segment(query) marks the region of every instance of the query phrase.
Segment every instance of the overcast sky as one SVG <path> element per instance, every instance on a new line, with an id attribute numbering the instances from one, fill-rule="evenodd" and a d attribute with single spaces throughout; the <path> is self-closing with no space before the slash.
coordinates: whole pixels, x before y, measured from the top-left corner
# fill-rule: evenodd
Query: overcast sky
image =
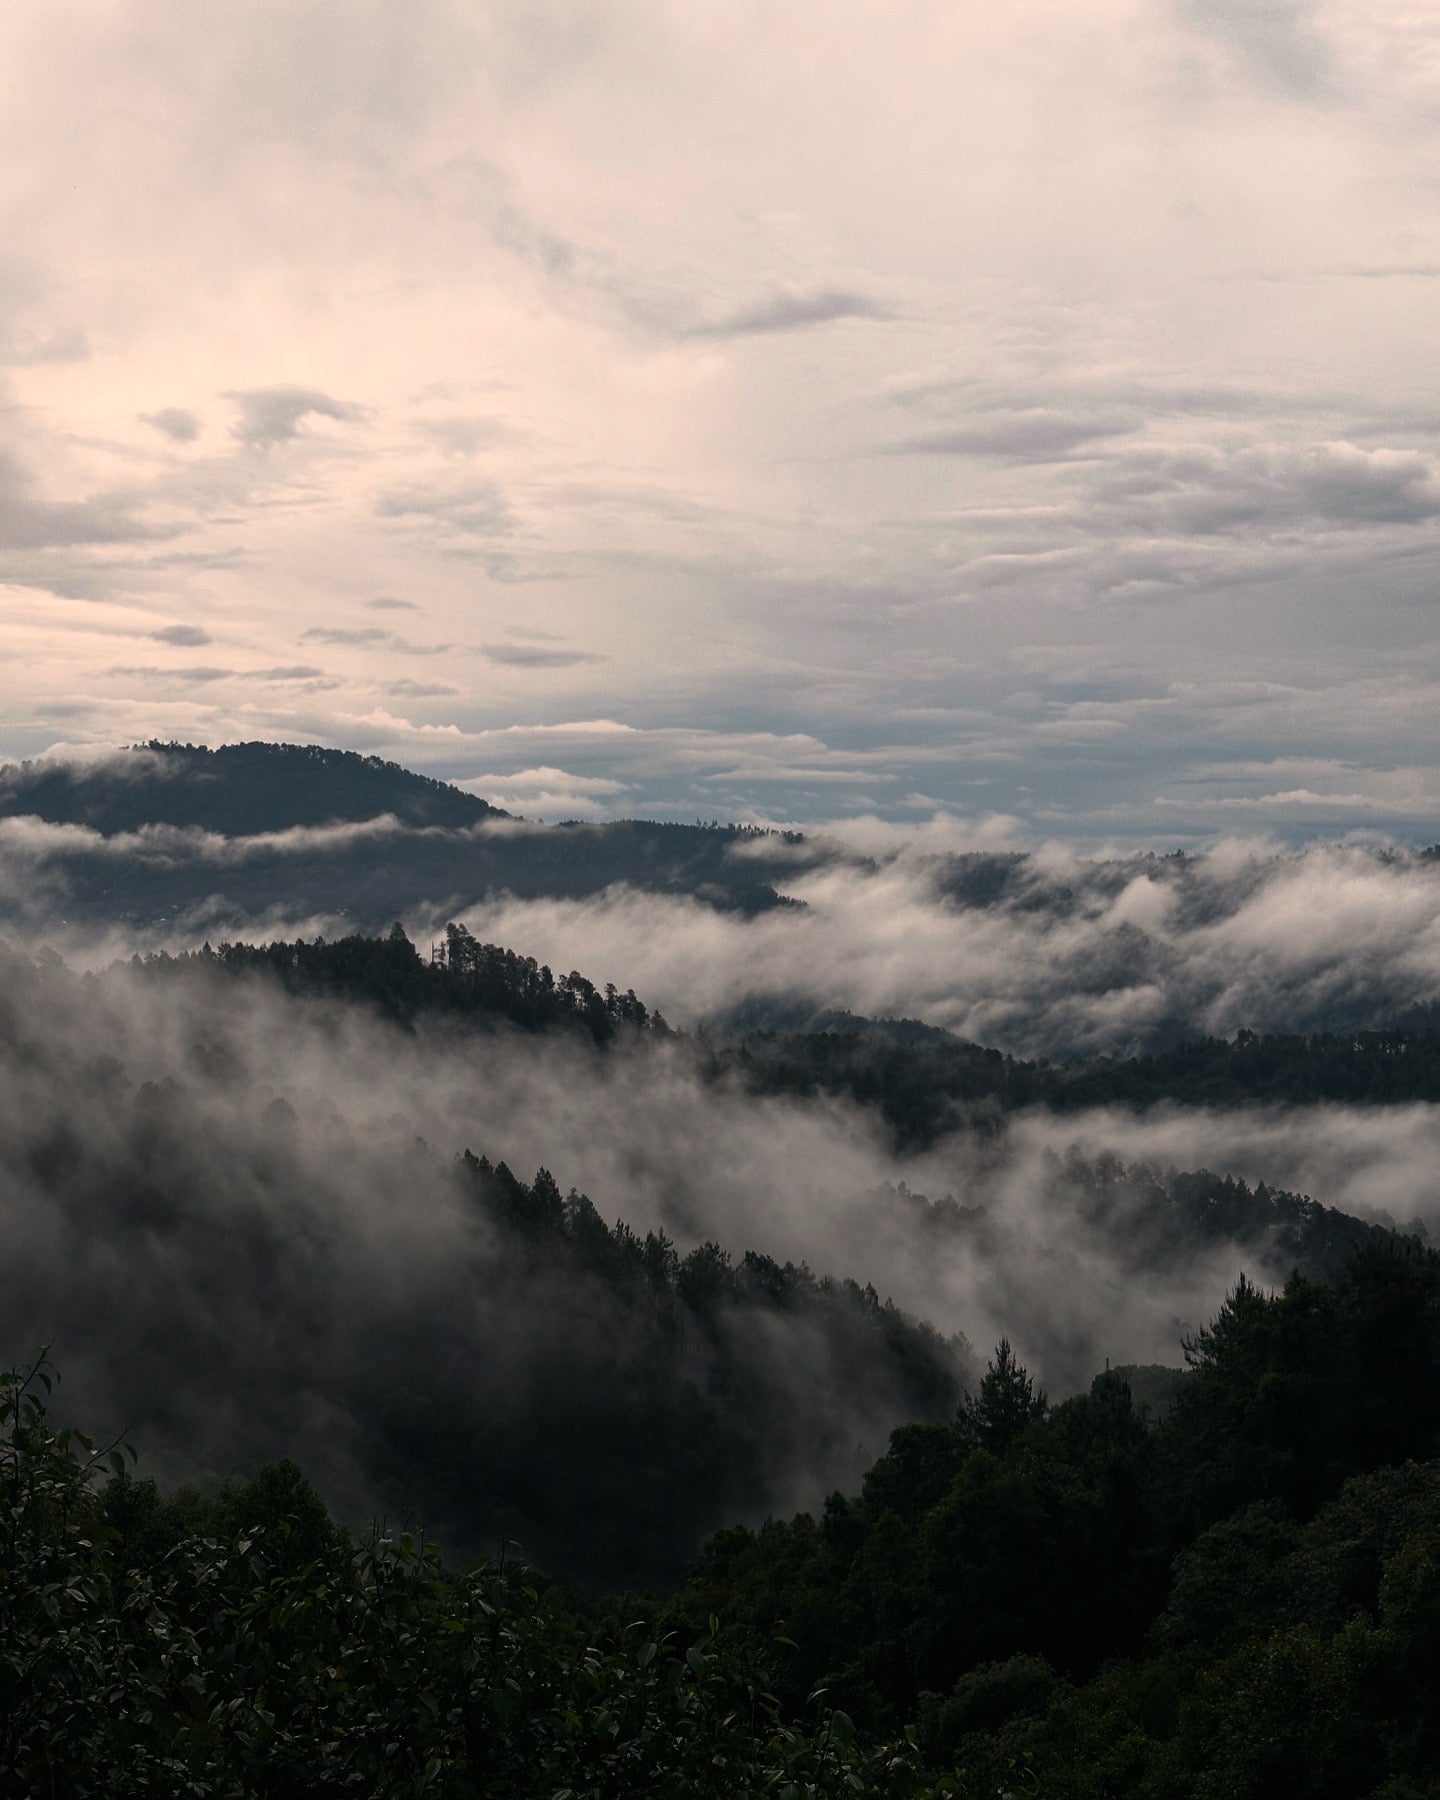
<path id="1" fill-rule="evenodd" d="M 0 420 L 0 753 L 142 738 L 289 738 L 380 752 L 530 813 L 761 817 L 1012 815 L 1026 834 L 1181 842 L 1236 828 L 1299 838 L 1371 827 L 1405 838 L 1440 836 L 1440 349 L 1440 0 L 813 0 L 406 0 L 14 0 L 0 12 Z"/>

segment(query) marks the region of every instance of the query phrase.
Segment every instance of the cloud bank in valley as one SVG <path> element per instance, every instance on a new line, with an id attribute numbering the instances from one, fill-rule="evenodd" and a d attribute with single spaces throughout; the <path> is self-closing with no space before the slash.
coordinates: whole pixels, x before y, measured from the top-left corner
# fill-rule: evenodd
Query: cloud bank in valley
<path id="1" fill-rule="evenodd" d="M 616 889 L 591 901 L 494 899 L 466 914 L 471 930 L 545 960 L 580 966 L 643 995 L 674 1019 L 694 1021 L 738 1011 L 802 1024 L 807 1013 L 839 1007 L 874 1017 L 913 1017 L 1014 1053 L 1064 1059 L 1238 1029 L 1305 1030 L 1380 1025 L 1440 1002 L 1440 861 L 1357 846 L 1322 845 L 1291 854 L 1262 843 L 1233 842 L 1197 858 L 1081 859 L 1059 848 L 1035 852 L 949 849 L 941 838 L 858 829 L 841 854 L 827 854 L 824 842 L 795 850 L 796 867 L 783 889 L 803 906 L 744 919 L 715 912 L 701 901 Z M 776 854 L 763 838 L 754 853 Z"/>
<path id="2" fill-rule="evenodd" d="M 808 834 L 702 832 L 580 824 L 560 830 L 515 817 L 484 816 L 460 828 L 408 824 L 392 814 L 237 835 L 180 824 L 101 830 L 25 816 L 0 819 L 0 917 L 16 941 L 54 946 L 90 965 L 121 949 L 197 946 L 205 937 L 249 938 L 384 930 L 398 916 L 421 942 L 458 917 L 479 937 L 634 991 L 677 1023 L 802 1025 L 830 1010 L 915 1019 L 1026 1057 L 1122 1055 L 1202 1035 L 1379 1027 L 1431 1017 L 1440 1002 L 1440 855 L 1365 840 L 1289 850 L 1266 839 L 1224 839 L 1204 854 L 1079 854 L 1059 843 L 1024 848 L 1011 822 L 944 819 L 914 829 L 871 819 Z M 518 807 L 564 774 L 542 767 L 493 796 Z M 128 778 L 147 762 L 144 753 L 119 766 Z"/>
<path id="3" fill-rule="evenodd" d="M 1435 1175 L 1440 1110 L 1100 1113 L 1062 1119 L 1020 1115 L 996 1135 L 947 1137 L 922 1154 L 897 1157 L 877 1116 L 845 1102 L 764 1098 L 701 1079 L 685 1041 L 647 1040 L 600 1055 L 581 1039 L 464 1035 L 434 1024 L 407 1035 L 354 1008 L 288 999 L 263 986 L 149 979 L 123 967 L 83 981 L 10 959 L 0 985 L 6 1079 L 0 1111 L 0 1217 L 7 1244 L 0 1297 L 10 1339 L 53 1338 L 81 1410 L 129 1419 L 161 1473 L 217 1476 L 266 1456 L 297 1452 L 352 1512 L 397 1501 L 376 1470 L 398 1395 L 420 1394 L 452 1438 L 540 1431 L 563 1388 L 574 1399 L 620 1329 L 602 1294 L 567 1288 L 544 1267 L 511 1263 L 453 1183 L 451 1160 L 468 1147 L 527 1175 L 542 1164 L 588 1193 L 603 1217 L 670 1234 L 684 1250 L 709 1240 L 860 1279 L 982 1350 L 1003 1332 L 1055 1393 L 1083 1386 L 1104 1361 L 1177 1362 L 1181 1335 L 1207 1320 L 1241 1269 L 1265 1281 L 1287 1273 L 1279 1247 L 1214 1238 L 1160 1254 L 1137 1213 L 1097 1222 L 1065 1165 L 1072 1150 L 1212 1168 L 1299 1189 L 1372 1218 L 1440 1223 Z M 802 1317 L 736 1343 L 774 1414 L 771 1451 L 714 1512 L 814 1504 L 827 1487 L 852 1481 L 907 1410 L 878 1363 L 858 1378 Z M 925 1220 L 898 1185 L 978 1215 L 965 1230 Z"/>

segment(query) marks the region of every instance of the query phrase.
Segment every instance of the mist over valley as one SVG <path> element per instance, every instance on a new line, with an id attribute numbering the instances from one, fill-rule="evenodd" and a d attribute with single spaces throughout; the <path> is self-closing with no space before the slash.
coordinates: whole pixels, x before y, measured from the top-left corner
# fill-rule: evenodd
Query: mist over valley
<path id="1" fill-rule="evenodd" d="M 0 11 L 0 1797 L 60 1800 L 1431 1800 L 1440 1785 L 1440 371 L 1432 346 L 1440 250 L 1440 0 L 1024 0 L 1016 6 L 679 0 L 64 0 Z"/>
<path id="2" fill-rule="evenodd" d="M 152 747 L 85 764 L 6 771 L 4 845 L 13 938 L 3 964 L 3 1313 L 14 1352 L 49 1341 L 85 1416 L 123 1417 L 160 1473 L 205 1483 L 303 1448 L 307 1469 L 344 1514 L 422 1516 L 461 1550 L 515 1541 L 544 1565 L 592 1582 L 671 1576 L 720 1524 L 795 1510 L 853 1486 L 898 1424 L 951 1413 L 1002 1336 L 1056 1398 L 1084 1389 L 1103 1366 L 1182 1366 L 1181 1349 L 1241 1275 L 1278 1287 L 1294 1269 L 1332 1277 L 1362 1243 L 1440 1230 L 1440 1040 L 1427 1009 L 1440 963 L 1440 862 L 1410 851 L 1232 846 L 1203 857 L 1083 860 L 1053 851 L 982 851 L 886 832 L 876 840 L 704 827 L 542 827 L 489 814 L 458 825 L 467 797 L 365 759 L 270 746 L 214 754 Z M 336 900 L 304 937 L 272 936 L 297 868 Z M 1324 888 L 1328 928 L 1296 946 L 1291 922 Z M 411 924 L 365 935 L 376 890 Z M 187 893 L 207 895 L 135 918 L 134 893 Z M 514 893 L 500 884 L 517 869 L 535 887 L 560 864 L 563 892 Z M 993 1020 L 1000 1049 L 950 1029 Z M 392 810 L 357 818 L 379 788 Z"/>

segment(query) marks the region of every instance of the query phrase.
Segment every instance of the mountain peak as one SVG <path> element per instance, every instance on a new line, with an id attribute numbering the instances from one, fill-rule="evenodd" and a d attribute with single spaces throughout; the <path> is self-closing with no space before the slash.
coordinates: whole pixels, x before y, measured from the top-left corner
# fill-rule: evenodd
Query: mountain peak
<path id="1" fill-rule="evenodd" d="M 91 760 L 48 758 L 0 768 L 0 817 L 34 815 L 52 822 L 82 825 L 109 835 L 155 824 L 204 829 L 230 836 L 248 836 L 306 826 L 357 822 L 392 813 L 406 826 L 460 828 L 505 815 L 479 797 L 374 756 L 317 746 L 253 741 L 216 748 L 155 740 Z"/>

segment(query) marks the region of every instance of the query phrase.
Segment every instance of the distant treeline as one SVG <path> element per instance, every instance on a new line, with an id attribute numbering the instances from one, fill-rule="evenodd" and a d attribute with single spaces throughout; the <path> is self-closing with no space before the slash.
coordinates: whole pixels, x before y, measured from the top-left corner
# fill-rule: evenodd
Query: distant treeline
<path id="1" fill-rule="evenodd" d="M 1109 1151 L 1090 1158 L 1073 1149 L 1062 1158 L 1050 1152 L 1043 1158 L 1035 1197 L 1049 1202 L 1052 1228 L 1064 1231 L 1067 1221 L 1084 1228 L 1087 1242 L 1102 1243 L 1121 1269 L 1138 1279 L 1183 1267 L 1218 1246 L 1231 1246 L 1260 1269 L 1336 1278 L 1361 1248 L 1385 1246 L 1398 1237 L 1426 1239 L 1424 1225 L 1414 1221 L 1406 1233 L 1350 1215 L 1301 1194 L 1204 1170 L 1182 1171 L 1149 1163 L 1126 1163 Z M 986 1208 L 949 1195 L 933 1200 L 901 1183 L 884 1187 L 874 1195 L 876 1210 L 918 1228 L 937 1245 L 959 1240 L 996 1262 L 1006 1259 L 1005 1225 Z"/>
<path id="2" fill-rule="evenodd" d="M 216 920 L 215 935 L 282 908 L 288 917 L 339 916 L 372 933 L 412 909 L 449 894 L 458 912 L 497 894 L 549 899 L 598 895 L 617 885 L 653 893 L 692 896 L 707 906 L 748 915 L 790 904 L 776 888 L 792 873 L 799 837 L 752 828 L 636 820 L 524 824 L 473 794 L 374 757 L 310 746 L 253 742 L 219 748 L 152 742 L 94 761 L 43 760 L 0 767 L 0 819 L 33 817 L 86 830 L 50 840 L 43 863 L 71 925 L 171 926 L 197 916 Z M 42 924 L 43 893 L 0 891 L 0 921 L 23 921 L 28 932 Z M 122 855 L 103 840 L 127 837 Z"/>
<path id="3" fill-rule="evenodd" d="M 577 971 L 556 977 L 548 966 L 495 945 L 478 942 L 462 924 L 450 923 L 425 960 L 397 923 L 386 937 L 349 936 L 333 941 L 278 941 L 262 946 L 231 942 L 176 956 L 160 953 L 137 963 L 154 976 L 211 968 L 233 973 L 271 975 L 292 995 L 331 997 L 370 1006 L 392 1021 L 410 1026 L 422 1014 L 450 1014 L 478 1023 L 500 1018 L 531 1032 L 555 1027 L 580 1028 L 601 1044 L 628 1030 L 668 1032 L 663 1016 L 642 1004 L 631 990 L 620 994 L 611 984 L 601 990 Z"/>
<path id="4" fill-rule="evenodd" d="M 1121 1060 L 1103 1058 L 1068 1066 L 1020 1059 L 963 1041 L 902 1042 L 885 1026 L 840 1032 L 748 1034 L 741 1042 L 715 1042 L 709 1053 L 715 1074 L 733 1074 L 757 1094 L 841 1094 L 879 1109 L 903 1146 L 923 1145 L 955 1127 L 985 1128 L 1009 1113 L 1030 1107 L 1069 1113 L 1104 1106 L 1142 1108 L 1159 1103 L 1220 1107 L 1329 1103 L 1379 1105 L 1440 1101 L 1440 1029 L 1409 1029 L 1264 1035 L 1241 1029 L 1233 1039 L 1200 1038 L 1169 1050 Z"/>
<path id="5" fill-rule="evenodd" d="M 1196 1107 L 1316 1104 L 1386 1105 L 1440 1101 L 1440 1028 L 1262 1035 L 1243 1029 L 1231 1040 L 1205 1036 L 1156 1054 L 1063 1065 L 1017 1058 L 908 1023 L 850 1020 L 842 1030 L 706 1036 L 696 1041 L 703 1071 L 713 1079 L 738 1079 L 756 1095 L 842 1095 L 882 1112 L 902 1147 L 923 1146 L 951 1128 L 985 1129 L 1025 1107 L 1071 1113 L 1110 1105 L 1139 1109 L 1163 1102 Z M 389 934 L 263 945 L 223 944 L 216 950 L 145 959 L 144 966 L 159 971 L 207 960 L 223 970 L 272 972 L 290 992 L 357 1000 L 406 1025 L 427 1013 L 501 1017 L 528 1030 L 580 1026 L 600 1043 L 631 1027 L 668 1034 L 666 1022 L 631 992 L 598 986 L 576 971 L 559 977 L 533 959 L 474 939 L 464 926 L 451 923 L 426 960 L 396 924 Z"/>

